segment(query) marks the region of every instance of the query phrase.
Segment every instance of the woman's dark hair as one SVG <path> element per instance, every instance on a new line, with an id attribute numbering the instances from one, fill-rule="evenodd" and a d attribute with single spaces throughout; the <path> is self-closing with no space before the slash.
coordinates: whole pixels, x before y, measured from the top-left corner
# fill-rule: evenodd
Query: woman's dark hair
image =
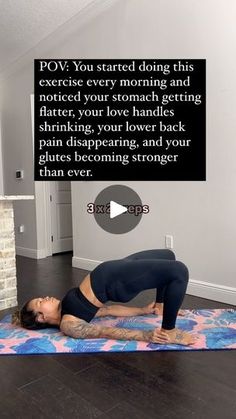
<path id="1" fill-rule="evenodd" d="M 14 314 L 12 316 L 12 324 L 17 325 L 19 325 L 26 329 L 35 330 L 47 328 L 57 327 L 57 326 L 46 323 L 37 322 L 36 318 L 37 314 L 32 310 L 28 310 L 28 304 L 29 304 L 31 300 L 28 300 L 20 310 L 16 310 Z"/>

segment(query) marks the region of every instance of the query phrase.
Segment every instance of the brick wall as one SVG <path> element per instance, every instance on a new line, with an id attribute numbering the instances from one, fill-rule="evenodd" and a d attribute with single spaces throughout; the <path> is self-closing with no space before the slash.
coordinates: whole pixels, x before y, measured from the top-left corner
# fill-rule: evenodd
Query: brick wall
<path id="1" fill-rule="evenodd" d="M 15 306 L 17 306 L 17 295 L 16 274 L 15 251 L 14 221 L 13 206 L 12 202 L 4 201 L 0 201 L 0 310 Z"/>

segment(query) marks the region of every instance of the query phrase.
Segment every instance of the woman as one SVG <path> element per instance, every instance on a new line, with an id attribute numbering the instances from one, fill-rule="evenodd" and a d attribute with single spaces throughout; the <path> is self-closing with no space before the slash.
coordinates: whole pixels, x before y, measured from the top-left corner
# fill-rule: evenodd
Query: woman
<path id="1" fill-rule="evenodd" d="M 13 316 L 13 323 L 17 323 L 28 329 L 38 329 L 53 326 L 57 326 L 66 335 L 76 338 L 106 338 L 126 340 L 138 340 L 162 344 L 170 343 L 186 345 L 194 343 L 195 339 L 190 334 L 175 328 L 176 319 L 186 291 L 188 280 L 188 270 L 184 264 L 176 260 L 173 252 L 167 249 L 161 250 L 149 250 L 136 253 L 122 259 L 103 262 L 84 278 L 79 287 L 71 289 L 61 301 L 53 297 L 36 298 L 27 302 L 22 309 Z M 95 317 L 109 316 L 134 316 L 148 313 L 163 314 L 162 325 L 161 329 L 147 330 L 136 330 L 102 326 L 88 323 Z M 124 303 L 129 301 L 142 291 L 153 288 L 157 289 L 156 302 L 142 308 L 130 307 L 119 305 L 104 306 L 107 301 L 120 302 Z"/>

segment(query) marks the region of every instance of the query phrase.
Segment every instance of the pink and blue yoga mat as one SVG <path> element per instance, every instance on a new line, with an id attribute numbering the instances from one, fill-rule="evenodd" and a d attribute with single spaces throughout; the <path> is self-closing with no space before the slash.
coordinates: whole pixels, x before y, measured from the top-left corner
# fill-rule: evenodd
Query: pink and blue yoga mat
<path id="1" fill-rule="evenodd" d="M 75 339 L 65 336 L 57 329 L 47 329 L 36 331 L 29 331 L 25 329 L 11 325 L 9 315 L 3 318 L 0 323 L 0 355 L 11 354 L 15 355 L 20 354 L 44 354 L 67 353 L 129 352 L 136 351 L 160 351 L 171 350 L 175 351 L 208 350 L 225 350 L 236 349 L 236 310 L 232 309 L 203 309 L 199 310 L 185 310 L 185 317 L 178 317 L 176 326 L 199 337 L 193 346 L 173 345 L 164 345 L 133 341 L 124 341 L 108 339 Z M 154 315 L 144 315 L 146 316 L 126 317 L 122 317 L 116 318 L 112 317 L 96 318 L 92 321 L 93 324 L 123 328 L 146 330 L 161 326 L 161 318 Z"/>

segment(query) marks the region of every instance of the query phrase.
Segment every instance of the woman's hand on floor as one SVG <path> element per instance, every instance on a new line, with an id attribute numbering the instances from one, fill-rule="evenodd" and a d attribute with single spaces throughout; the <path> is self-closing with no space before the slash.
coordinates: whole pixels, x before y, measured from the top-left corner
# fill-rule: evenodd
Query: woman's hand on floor
<path id="1" fill-rule="evenodd" d="M 143 314 L 153 314 L 161 316 L 163 315 L 163 307 L 164 307 L 163 303 L 158 303 L 154 301 L 145 306 L 142 308 Z M 181 309 L 178 312 L 178 316 L 183 316 L 187 313 L 184 312 L 186 311 Z"/>
<path id="2" fill-rule="evenodd" d="M 157 315 L 161 314 L 159 312 L 159 308 L 155 302 L 156 301 L 154 301 L 150 303 L 146 306 L 145 306 L 142 308 L 143 314 L 153 314 Z"/>
<path id="3" fill-rule="evenodd" d="M 153 330 L 150 337 L 150 342 L 153 343 L 166 344 L 170 343 L 170 339 L 169 335 L 165 332 L 164 333 L 161 329 L 157 329 L 157 328 Z"/>

